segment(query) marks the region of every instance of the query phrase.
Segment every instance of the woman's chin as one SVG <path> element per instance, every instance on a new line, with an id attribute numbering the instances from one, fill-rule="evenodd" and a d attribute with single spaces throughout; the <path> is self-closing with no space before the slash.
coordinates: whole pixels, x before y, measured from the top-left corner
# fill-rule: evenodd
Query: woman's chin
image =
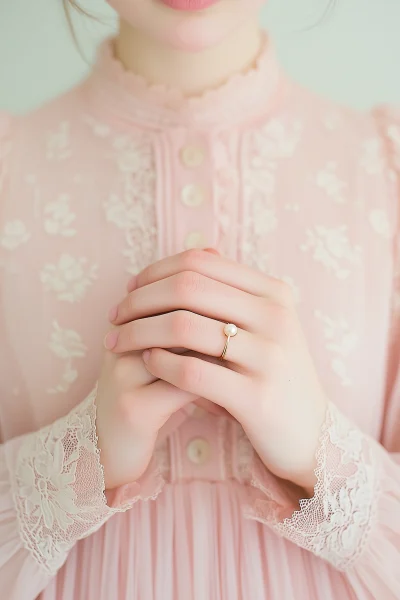
<path id="1" fill-rule="evenodd" d="M 201 21 L 183 19 L 179 24 L 167 34 L 168 39 L 166 40 L 170 45 L 179 50 L 195 53 L 207 50 L 220 44 L 229 33 L 226 22 L 218 22 L 218 20 L 213 19 Z"/>

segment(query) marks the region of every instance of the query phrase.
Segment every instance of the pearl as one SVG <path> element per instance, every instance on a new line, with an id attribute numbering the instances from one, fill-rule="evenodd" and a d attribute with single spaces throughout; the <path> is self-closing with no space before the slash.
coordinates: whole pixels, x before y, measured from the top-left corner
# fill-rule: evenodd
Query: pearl
<path id="1" fill-rule="evenodd" d="M 227 337 L 234 337 L 238 332 L 238 328 L 233 324 L 227 324 L 224 328 L 224 332 Z"/>

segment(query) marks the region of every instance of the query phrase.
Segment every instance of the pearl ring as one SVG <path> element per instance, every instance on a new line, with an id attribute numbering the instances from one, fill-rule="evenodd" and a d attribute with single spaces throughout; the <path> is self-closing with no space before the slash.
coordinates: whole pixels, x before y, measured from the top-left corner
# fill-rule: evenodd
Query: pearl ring
<path id="1" fill-rule="evenodd" d="M 224 348 L 220 357 L 221 361 L 226 359 L 226 354 L 228 349 L 230 338 L 236 336 L 238 332 L 238 329 L 236 325 L 232 324 L 226 324 L 223 331 L 227 339 L 226 340 Z"/>

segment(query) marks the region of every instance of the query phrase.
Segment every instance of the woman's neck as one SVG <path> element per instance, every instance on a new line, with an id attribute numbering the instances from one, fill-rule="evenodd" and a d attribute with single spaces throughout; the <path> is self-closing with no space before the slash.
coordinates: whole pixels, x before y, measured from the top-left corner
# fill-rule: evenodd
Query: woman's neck
<path id="1" fill-rule="evenodd" d="M 219 45 L 207 50 L 196 53 L 175 49 L 153 39 L 134 29 L 122 20 L 115 46 L 116 56 L 122 63 L 126 69 L 144 77 L 151 84 L 160 84 L 180 90 L 187 96 L 199 95 L 205 91 L 216 87 L 224 83 L 233 74 L 245 71 L 252 67 L 259 54 L 261 43 L 261 30 L 256 20 L 245 24 L 232 35 L 228 37 Z"/>

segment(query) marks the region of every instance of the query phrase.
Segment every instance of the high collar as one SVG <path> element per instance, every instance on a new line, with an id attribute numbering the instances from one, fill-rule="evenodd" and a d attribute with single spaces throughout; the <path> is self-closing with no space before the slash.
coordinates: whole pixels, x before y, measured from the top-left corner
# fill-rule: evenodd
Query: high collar
<path id="1" fill-rule="evenodd" d="M 87 89 L 93 101 L 112 113 L 115 118 L 125 122 L 133 122 L 149 128 L 172 127 L 224 128 L 238 125 L 266 113 L 276 101 L 283 79 L 270 41 L 265 35 L 259 56 L 254 66 L 246 72 L 235 74 L 219 87 L 210 90 L 199 96 L 185 97 L 180 90 L 168 88 L 162 85 L 149 85 L 144 78 L 124 69 L 123 65 L 113 55 L 113 40 L 106 40 L 99 48 L 95 65 L 87 83 Z"/>

